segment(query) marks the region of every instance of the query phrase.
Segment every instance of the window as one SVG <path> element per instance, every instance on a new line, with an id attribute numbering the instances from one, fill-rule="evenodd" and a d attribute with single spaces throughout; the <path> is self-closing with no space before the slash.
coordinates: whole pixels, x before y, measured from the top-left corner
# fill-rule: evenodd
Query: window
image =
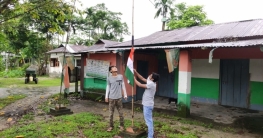
<path id="1" fill-rule="evenodd" d="M 51 58 L 50 61 L 50 67 L 59 67 L 59 62 L 57 58 Z"/>
<path id="2" fill-rule="evenodd" d="M 79 59 L 77 60 L 76 61 L 76 66 L 79 66 L 80 68 L 81 64 L 81 60 Z"/>

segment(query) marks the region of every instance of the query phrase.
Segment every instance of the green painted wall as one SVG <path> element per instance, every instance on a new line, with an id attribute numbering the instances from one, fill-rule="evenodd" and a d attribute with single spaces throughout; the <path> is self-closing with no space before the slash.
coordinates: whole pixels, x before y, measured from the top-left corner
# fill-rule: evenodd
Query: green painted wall
<path id="1" fill-rule="evenodd" d="M 218 100 L 219 94 L 219 81 L 218 79 L 214 79 L 196 78 L 192 78 L 191 81 L 191 97 L 197 97 L 208 98 Z M 262 101 L 263 93 L 263 82 L 256 82 L 252 81 L 250 84 L 251 90 L 250 104 L 252 104 L 263 105 L 263 99 Z"/>
<path id="2" fill-rule="evenodd" d="M 198 97 L 214 99 L 218 100 L 219 92 L 219 81 L 218 79 L 214 79 L 198 78 L 192 78 L 191 81 L 191 97 Z"/>
<path id="3" fill-rule="evenodd" d="M 263 82 L 252 82 L 254 81 L 250 82 L 250 88 L 251 92 L 250 103 L 252 104 L 263 105 Z"/>
<path id="4" fill-rule="evenodd" d="M 91 89 L 107 90 L 106 89 L 106 80 L 94 78 L 90 77 L 91 78 L 84 78 L 84 90 Z"/>

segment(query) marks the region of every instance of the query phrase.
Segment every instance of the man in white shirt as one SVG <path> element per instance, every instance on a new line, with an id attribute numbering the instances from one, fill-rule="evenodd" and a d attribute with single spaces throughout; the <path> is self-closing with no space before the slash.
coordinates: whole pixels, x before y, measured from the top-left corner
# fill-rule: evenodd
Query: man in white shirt
<path id="1" fill-rule="evenodd" d="M 136 85 L 142 88 L 146 88 L 145 89 L 142 99 L 143 111 L 145 121 L 148 128 L 148 138 L 153 138 L 154 132 L 153 124 L 152 113 L 154 106 L 154 97 L 156 90 L 156 83 L 159 79 L 160 75 L 156 73 L 153 72 L 153 73 L 149 75 L 147 79 L 146 79 L 143 77 L 134 69 L 134 76 L 136 76 L 144 82 L 147 84 L 142 84 L 136 80 L 136 77 L 134 77 L 134 81 Z"/>

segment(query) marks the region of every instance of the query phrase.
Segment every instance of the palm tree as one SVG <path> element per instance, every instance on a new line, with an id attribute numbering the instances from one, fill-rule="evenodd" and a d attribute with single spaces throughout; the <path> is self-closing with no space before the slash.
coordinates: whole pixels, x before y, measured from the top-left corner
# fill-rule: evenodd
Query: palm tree
<path id="1" fill-rule="evenodd" d="M 162 25 L 162 31 L 165 30 L 165 24 L 167 20 L 166 18 L 168 11 L 170 11 L 170 15 L 172 15 L 174 10 L 171 7 L 172 3 L 173 5 L 174 0 L 155 0 L 155 4 L 154 4 L 156 9 L 158 9 L 155 15 L 155 18 L 159 17 L 161 14 L 163 18 L 162 20 L 163 24 Z"/>

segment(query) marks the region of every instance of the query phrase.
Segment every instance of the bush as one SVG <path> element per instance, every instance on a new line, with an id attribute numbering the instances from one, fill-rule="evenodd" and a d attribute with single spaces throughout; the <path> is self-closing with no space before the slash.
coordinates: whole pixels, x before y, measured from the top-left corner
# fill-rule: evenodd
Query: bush
<path id="1" fill-rule="evenodd" d="M 31 64 L 27 63 L 22 66 L 17 69 L 19 69 L 23 71 L 27 71 L 26 70 L 30 65 Z"/>
<path id="2" fill-rule="evenodd" d="M 23 71 L 19 69 L 15 70 L 11 70 L 5 71 L 0 72 L 0 76 L 3 77 L 12 77 L 10 78 L 19 77 L 23 77 L 25 75 L 25 71 Z"/>
<path id="3" fill-rule="evenodd" d="M 4 71 L 5 69 L 5 64 L 2 57 L 0 57 L 0 71 Z"/>
<path id="4" fill-rule="evenodd" d="M 0 77 L 8 77 L 12 78 L 17 77 L 24 77 L 25 75 L 25 73 L 26 69 L 31 65 L 29 64 L 24 64 L 23 66 L 19 67 L 18 67 L 15 69 L 9 69 L 7 72 L 5 71 L 0 72 Z M 0 65 L 0 70 L 1 68 L 1 63 Z"/>

